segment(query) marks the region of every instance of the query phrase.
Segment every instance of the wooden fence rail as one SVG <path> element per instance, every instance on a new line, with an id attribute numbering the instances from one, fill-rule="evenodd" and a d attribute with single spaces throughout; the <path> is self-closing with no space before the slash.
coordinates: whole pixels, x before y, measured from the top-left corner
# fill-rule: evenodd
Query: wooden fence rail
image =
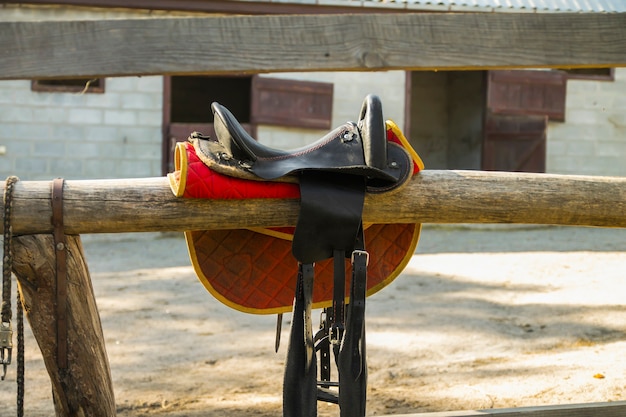
<path id="1" fill-rule="evenodd" d="M 393 194 L 367 195 L 363 214 L 365 222 L 382 223 L 492 223 L 549 224 L 608 227 L 626 227 L 626 177 L 571 176 L 546 174 L 474 171 L 452 171 L 424 170 L 403 189 Z M 193 200 L 173 197 L 165 177 L 140 179 L 84 180 L 69 180 L 65 182 L 64 205 L 65 228 L 68 234 L 193 230 L 296 225 L 299 204 L 297 200 Z M 51 181 L 19 181 L 14 189 L 13 232 L 18 235 L 46 233 L 52 232 L 50 199 Z"/>
<path id="2" fill-rule="evenodd" d="M 435 14 L 393 13 L 395 14 L 250 16 L 216 16 L 193 18 L 136 19 L 75 21 L 0 22 L 0 79 L 17 79 L 63 77 L 88 77 L 134 75 L 253 73 L 295 71 L 331 71 L 342 70 L 361 71 L 406 70 L 562 67 L 626 67 L 626 14 L 524 13 L 455 13 Z"/>

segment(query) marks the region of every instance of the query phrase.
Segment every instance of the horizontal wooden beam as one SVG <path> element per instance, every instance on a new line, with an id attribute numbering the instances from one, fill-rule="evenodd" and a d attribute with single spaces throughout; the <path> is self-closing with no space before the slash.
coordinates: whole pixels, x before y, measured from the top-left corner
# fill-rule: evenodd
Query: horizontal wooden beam
<path id="1" fill-rule="evenodd" d="M 65 77 L 121 76 L 163 74 L 194 74 L 251 73 L 297 71 L 363 71 L 400 69 L 427 70 L 541 67 L 626 67 L 626 14 L 561 14 L 457 13 L 435 14 L 402 13 L 396 14 L 226 16 L 121 20 L 11 22 L 0 22 L 0 79 L 23 79 Z"/>
<path id="2" fill-rule="evenodd" d="M 489 416 L 500 417 L 621 417 L 626 415 L 626 402 L 620 402 L 595 403 L 581 404 L 573 404 L 531 407 L 525 407 L 502 409 L 493 409 L 474 411 L 441 412 L 425 413 L 394 415 L 394 417 L 476 417 L 481 416 L 485 417 Z"/>
<path id="3" fill-rule="evenodd" d="M 375 223 L 493 223 L 546 224 L 610 227 L 626 227 L 626 177 L 600 177 L 498 172 L 424 170 L 399 192 L 366 196 L 363 221 Z M 98 180 L 69 180 L 65 182 L 64 201 L 65 226 L 67 234 L 171 231 L 281 226 L 295 225 L 299 208 L 299 200 L 195 200 L 174 197 L 164 176 L 159 178 Z M 47 233 L 52 232 L 50 199 L 51 181 L 19 181 L 14 188 L 12 223 L 13 233 L 17 235 Z"/>

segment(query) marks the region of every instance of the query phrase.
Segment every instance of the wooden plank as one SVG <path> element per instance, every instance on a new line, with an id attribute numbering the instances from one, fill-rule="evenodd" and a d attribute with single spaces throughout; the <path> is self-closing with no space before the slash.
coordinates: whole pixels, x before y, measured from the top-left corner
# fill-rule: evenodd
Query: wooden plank
<path id="1" fill-rule="evenodd" d="M 264 72 L 353 70 L 359 71 L 403 69 L 474 69 L 528 67 L 626 67 L 626 14 L 564 14 L 454 13 L 439 14 L 399 13 L 393 14 L 325 15 L 217 16 L 197 18 L 172 18 L 121 20 L 75 21 L 0 22 L 0 79 L 21 79 L 55 77 L 83 77 L 164 74 L 217 74 L 231 72 L 260 73 Z"/>
<path id="2" fill-rule="evenodd" d="M 505 172 L 424 170 L 398 192 L 366 196 L 363 216 L 364 222 L 383 223 L 504 223 L 549 224 L 610 227 L 626 227 L 626 177 L 601 177 Z M 295 225 L 299 208 L 299 200 L 200 200 L 176 198 L 171 192 L 166 177 L 161 178 L 98 180 L 69 180 L 65 182 L 64 201 L 65 228 L 68 234 L 227 229 Z M 51 181 L 20 181 L 14 188 L 12 225 L 14 234 L 29 234 L 48 233 L 52 231 L 50 197 Z"/>
<path id="3" fill-rule="evenodd" d="M 428 413 L 422 413 L 395 415 L 392 417 L 469 417 L 484 416 L 507 417 L 623 417 L 626 413 L 626 402 L 620 402 L 573 404 L 530 407 L 525 407 L 501 409 L 493 409 L 473 411 L 438 412 Z"/>

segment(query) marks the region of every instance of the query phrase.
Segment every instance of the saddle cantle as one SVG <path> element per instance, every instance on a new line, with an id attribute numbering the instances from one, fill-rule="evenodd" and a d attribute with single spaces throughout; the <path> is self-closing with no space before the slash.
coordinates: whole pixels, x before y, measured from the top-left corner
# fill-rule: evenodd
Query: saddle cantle
<path id="1" fill-rule="evenodd" d="M 272 314 L 292 311 L 293 295 L 296 287 L 297 261 L 291 253 L 294 227 L 282 227 L 267 229 L 202 230 L 185 232 L 190 257 L 197 276 L 208 291 L 221 302 L 239 311 L 257 314 Z M 296 176 L 288 175 L 273 181 L 262 181 L 247 168 L 248 153 L 242 153 L 234 144 L 226 145 L 237 136 L 247 143 L 252 140 L 240 127 L 230 112 L 222 106 L 214 104 L 213 108 L 227 115 L 229 122 L 218 127 L 219 117 L 215 118 L 219 139 L 208 138 L 194 132 L 187 142 L 179 142 L 175 149 L 175 171 L 168 176 L 171 189 L 176 196 L 188 198 L 232 199 L 301 198 Z M 421 224 L 364 224 L 365 243 L 370 256 L 368 271 L 367 296 L 376 293 L 394 280 L 402 271 L 410 259 L 418 242 Z M 409 153 L 411 162 L 408 175 L 398 182 L 387 180 L 371 179 L 372 188 L 378 191 L 388 188 L 399 189 L 404 181 L 423 169 L 423 163 L 395 123 L 389 120 L 385 122 L 384 136 L 387 148 Z M 313 290 L 313 309 L 331 306 L 333 294 L 333 260 L 327 259 L 315 263 L 315 284 Z M 338 136 L 334 132 L 343 132 L 343 125 L 316 142 L 324 144 Z M 302 150 L 276 152 L 290 157 Z M 349 260 L 345 261 L 346 272 L 350 269 Z M 234 155 L 226 149 L 235 149 Z M 318 148 L 311 145 L 312 153 Z M 296 160 L 290 164 L 303 164 Z M 349 294 L 346 285 L 346 298 Z"/>
<path id="2" fill-rule="evenodd" d="M 375 96 L 368 96 L 363 103 L 358 122 L 349 122 L 332 131 L 311 145 L 289 151 L 274 149 L 261 144 L 248 135 L 228 109 L 216 103 L 212 103 L 216 139 L 193 133 L 188 143 L 177 144 L 175 155 L 176 171 L 168 176 L 174 195 L 191 198 L 300 198 L 300 211 L 295 228 L 242 229 L 186 232 L 189 253 L 197 275 L 208 290 L 219 300 L 236 309 L 252 313 L 279 313 L 293 311 L 283 388 L 283 417 L 316 417 L 318 400 L 338 403 L 341 417 L 365 417 L 367 374 L 365 332 L 365 298 L 390 283 L 403 269 L 414 252 L 419 235 L 420 224 L 363 224 L 362 214 L 366 193 L 380 193 L 398 189 L 424 166 L 394 122 L 383 120 L 380 100 Z M 319 331 L 313 336 L 311 312 L 314 307 L 324 307 L 324 319 Z M 331 382 L 331 349 L 335 358 L 339 382 Z M 320 381 L 316 380 L 318 351 L 320 356 Z"/>

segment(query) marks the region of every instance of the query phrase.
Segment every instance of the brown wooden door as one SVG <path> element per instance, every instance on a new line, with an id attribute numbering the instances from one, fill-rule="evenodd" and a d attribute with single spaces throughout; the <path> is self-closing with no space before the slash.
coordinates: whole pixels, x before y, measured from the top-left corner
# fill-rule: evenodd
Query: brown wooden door
<path id="1" fill-rule="evenodd" d="M 564 121 L 567 73 L 560 71 L 526 70 L 499 70 L 489 71 L 487 87 L 487 100 L 482 157 L 482 169 L 487 170 L 538 172 L 545 172 L 546 164 L 546 132 L 548 120 Z"/>
<path id="2" fill-rule="evenodd" d="M 547 116 L 492 115 L 488 115 L 485 126 L 482 161 L 482 170 L 526 172 L 545 172 Z"/>

